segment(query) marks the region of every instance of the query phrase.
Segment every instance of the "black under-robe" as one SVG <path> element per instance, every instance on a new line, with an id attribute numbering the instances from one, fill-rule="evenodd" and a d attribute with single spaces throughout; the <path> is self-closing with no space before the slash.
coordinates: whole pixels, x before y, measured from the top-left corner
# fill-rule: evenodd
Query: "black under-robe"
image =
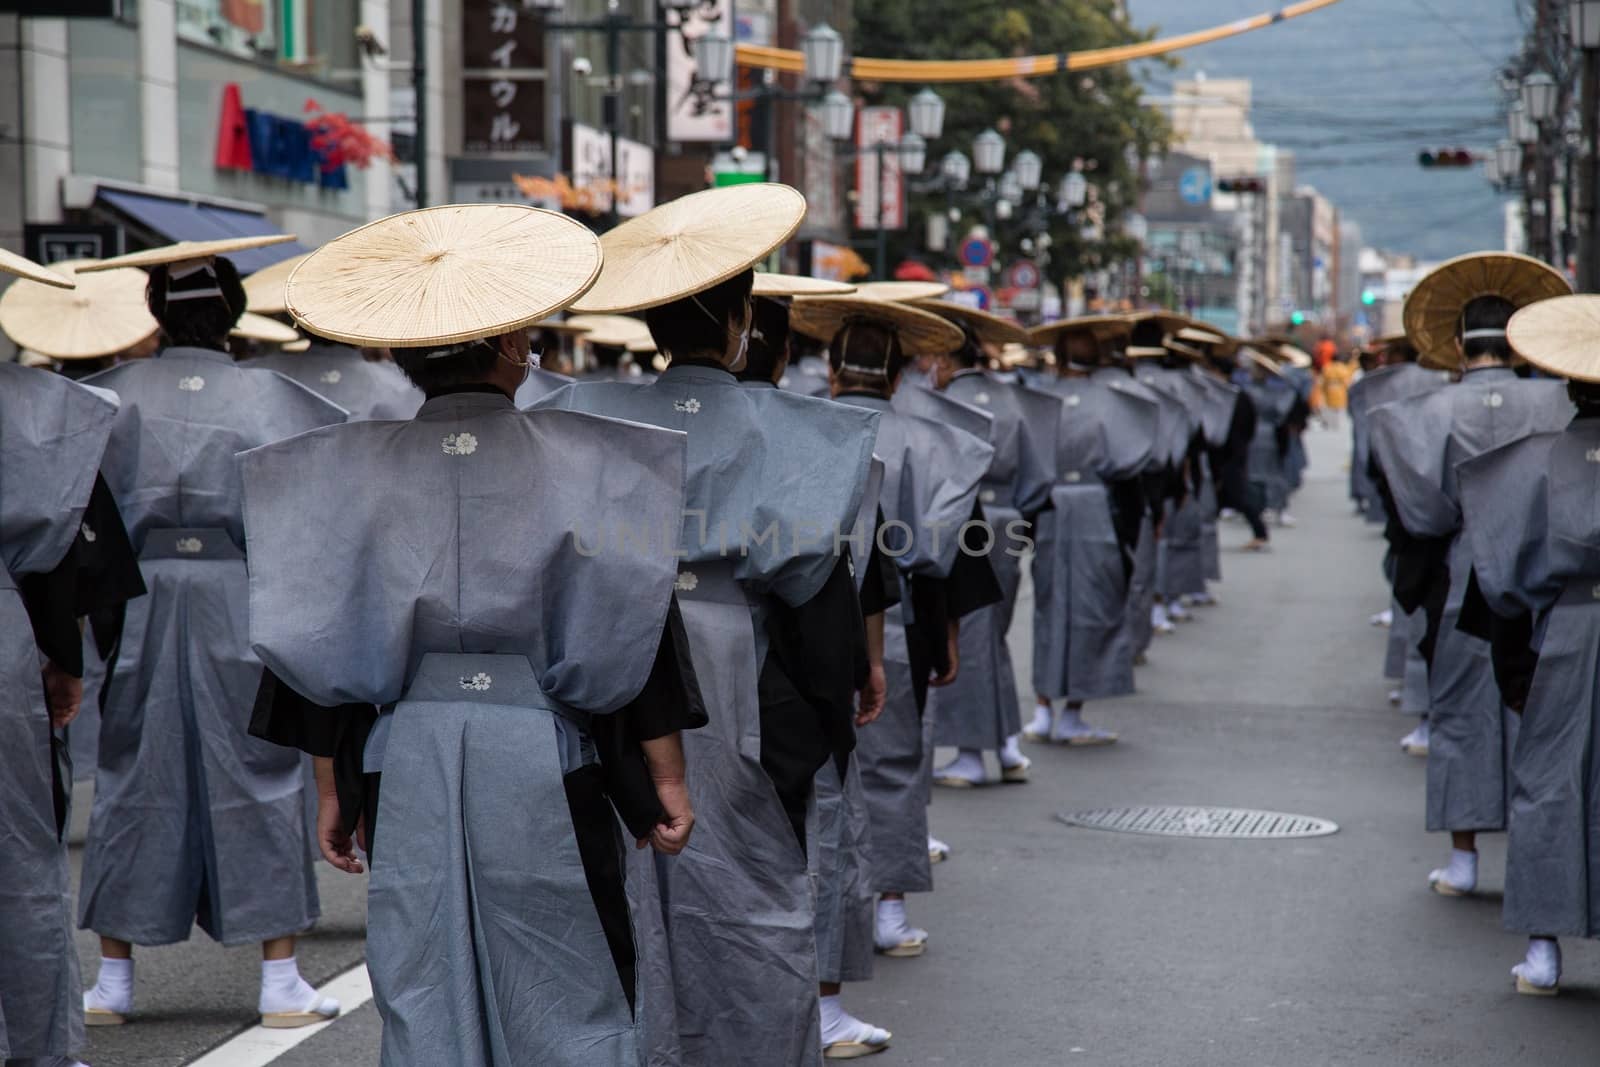
<path id="1" fill-rule="evenodd" d="M 1469 573 L 1467 589 L 1457 623 L 1457 630 L 1489 643 L 1495 679 L 1504 704 L 1519 714 L 1523 711 L 1538 663 L 1538 654 L 1532 649 L 1534 622 L 1532 614 L 1524 612 L 1511 617 L 1500 616 L 1493 611 L 1483 594 L 1474 569 Z"/>
<path id="2" fill-rule="evenodd" d="M 600 762 L 569 771 L 563 780 L 576 840 L 590 893 L 631 1008 L 635 1001 L 635 950 L 623 876 L 623 857 L 617 847 L 616 821 L 618 817 L 636 839 L 645 839 L 665 815 L 645 763 L 641 742 L 704 726 L 709 722 L 692 663 L 678 605 L 674 599 L 645 687 L 629 704 L 611 715 L 591 716 L 588 725 Z M 331 708 L 314 705 L 265 669 L 248 730 L 255 737 L 332 760 L 344 832 L 351 833 L 364 818 L 369 854 L 375 851 L 381 773 L 363 773 L 364 746 L 379 713 L 371 705 L 349 704 Z"/>
<path id="3" fill-rule="evenodd" d="M 114 500 L 102 477 L 97 476 L 78 531 L 62 560 L 50 572 L 23 574 L 16 584 L 40 652 L 65 674 L 81 679 L 83 672 L 83 647 L 79 619 L 90 618 L 99 654 L 105 659 L 113 659 L 120 636 L 126 602 L 147 593 L 136 555 Z M 65 736 L 52 732 L 52 788 L 58 836 L 65 832 L 73 777 L 70 747 Z"/>
<path id="4" fill-rule="evenodd" d="M 948 629 L 950 622 L 1004 599 L 1004 593 L 989 561 L 989 555 L 1001 541 L 992 537 L 985 546 L 979 533 L 988 524 L 981 505 L 975 501 L 969 523 L 964 525 L 964 544 L 947 576 L 941 578 L 918 574 L 910 575 L 908 583 L 914 621 L 905 626 L 908 659 L 918 715 L 924 713 L 930 677 L 946 674 L 950 666 Z"/>

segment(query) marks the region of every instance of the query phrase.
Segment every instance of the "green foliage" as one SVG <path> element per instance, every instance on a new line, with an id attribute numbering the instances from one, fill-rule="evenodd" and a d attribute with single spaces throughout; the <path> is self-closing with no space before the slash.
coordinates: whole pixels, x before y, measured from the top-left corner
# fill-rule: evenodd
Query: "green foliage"
<path id="1" fill-rule="evenodd" d="M 991 125 L 1007 139 L 1007 165 L 1020 150 L 1031 149 L 1044 159 L 1042 193 L 1050 209 L 1044 215 L 1052 240 L 1049 274 L 1058 279 L 1124 260 L 1135 252 L 1136 244 L 1117 233 L 1115 222 L 1138 201 L 1138 160 L 1165 148 L 1171 134 L 1164 114 L 1139 104 L 1141 89 L 1125 65 L 994 83 L 958 83 L 933 86 L 947 104 L 943 136 L 929 145 L 924 181 L 937 175 L 940 158 L 952 148 L 972 157 L 972 138 Z M 865 56 L 914 59 L 976 59 L 1081 51 L 1150 40 L 1154 33 L 1133 28 L 1119 13 L 1117 0 L 1007 0 L 994 4 L 957 0 L 872 0 L 855 4 L 854 53 Z M 1084 240 L 1080 221 L 1055 213 L 1055 189 L 1076 159 L 1081 161 L 1107 220 L 1102 240 Z M 947 208 L 943 191 L 914 196 L 912 226 L 897 238 L 896 254 L 920 250 L 923 214 Z M 862 103 L 902 105 L 921 85 L 856 83 Z M 975 171 L 967 193 L 955 201 L 964 213 L 951 232 L 957 238 L 984 217 L 974 194 L 983 184 Z M 998 226 L 1004 260 L 1015 258 L 1031 207 Z"/>

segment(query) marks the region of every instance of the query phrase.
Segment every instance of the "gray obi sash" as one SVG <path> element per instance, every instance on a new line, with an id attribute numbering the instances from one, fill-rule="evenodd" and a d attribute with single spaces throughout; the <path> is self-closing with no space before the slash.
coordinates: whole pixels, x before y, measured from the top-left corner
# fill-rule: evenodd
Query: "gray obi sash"
<path id="1" fill-rule="evenodd" d="M 243 560 L 246 555 L 234 542 L 225 529 L 214 528 L 158 528 L 147 531 L 140 554 L 140 559 Z"/>
<path id="2" fill-rule="evenodd" d="M 518 654 L 431 653 L 424 654 L 409 688 L 398 703 L 383 707 L 370 733 L 363 754 L 363 770 L 367 773 L 381 773 L 394 715 L 421 704 L 479 704 L 548 712 L 555 719 L 562 774 L 598 762 L 598 755 L 587 728 L 588 715 L 560 705 L 543 692 L 533 668 L 525 656 Z"/>

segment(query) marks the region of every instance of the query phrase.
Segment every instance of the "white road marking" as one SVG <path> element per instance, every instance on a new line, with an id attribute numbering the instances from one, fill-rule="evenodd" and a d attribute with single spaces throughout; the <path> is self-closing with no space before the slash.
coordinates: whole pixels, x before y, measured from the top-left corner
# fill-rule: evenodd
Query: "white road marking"
<path id="1" fill-rule="evenodd" d="M 215 1048 L 190 1063 L 189 1067 L 264 1067 L 288 1051 L 336 1023 L 335 1019 L 296 1029 L 268 1029 L 258 1025 Z M 361 964 L 333 978 L 317 991 L 320 995 L 338 1000 L 341 1005 L 341 1016 L 350 1013 L 372 999 L 371 981 L 365 964 Z"/>

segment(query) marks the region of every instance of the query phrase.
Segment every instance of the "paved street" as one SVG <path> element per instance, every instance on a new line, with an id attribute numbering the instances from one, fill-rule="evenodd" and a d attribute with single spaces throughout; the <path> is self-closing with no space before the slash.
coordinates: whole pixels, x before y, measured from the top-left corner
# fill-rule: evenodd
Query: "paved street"
<path id="1" fill-rule="evenodd" d="M 1395 744 L 1411 724 L 1388 708 L 1380 670 L 1384 633 L 1367 625 L 1367 615 L 1385 606 L 1378 533 L 1351 517 L 1344 496 L 1344 433 L 1313 433 L 1311 481 L 1294 509 L 1301 525 L 1280 533 L 1272 555 L 1243 555 L 1244 527 L 1224 524 L 1223 601 L 1154 646 L 1136 697 L 1088 709 L 1092 722 L 1121 731 L 1122 743 L 1102 750 L 1028 749 L 1036 764 L 1031 785 L 936 793 L 932 827 L 955 853 L 936 873 L 937 893 L 910 901 L 911 919 L 932 931 L 930 952 L 918 960 L 880 960 L 875 982 L 845 990 L 851 1011 L 896 1033 L 880 1064 L 1309 1065 L 1335 1064 L 1572 1065 L 1600 1062 L 1600 949 L 1568 940 L 1563 991 L 1554 1001 L 1515 996 L 1508 968 L 1522 956 L 1523 940 L 1498 925 L 1503 841 L 1486 838 L 1481 897 L 1450 901 L 1428 892 L 1425 874 L 1445 858 L 1447 842 L 1421 831 L 1423 766 Z M 255 948 L 221 950 L 199 935 L 187 945 L 139 952 L 138 1022 L 96 1031 L 86 1059 L 97 1067 L 183 1065 L 252 1023 L 257 971 Z M 1342 829 L 1335 836 L 1295 841 L 1213 841 L 1159 838 L 1068 828 L 1053 817 L 1065 810 L 1149 803 L 1255 807 L 1332 818 Z M 321 868 L 325 920 L 300 950 L 306 978 L 320 983 L 360 962 L 364 882 Z M 375 1063 L 376 1015 L 369 1004 L 271 1062 L 281 1065 Z M 1021 625 L 1012 635 L 1025 681 L 1028 635 Z M 81 938 L 87 976 L 93 973 L 93 939 Z"/>

